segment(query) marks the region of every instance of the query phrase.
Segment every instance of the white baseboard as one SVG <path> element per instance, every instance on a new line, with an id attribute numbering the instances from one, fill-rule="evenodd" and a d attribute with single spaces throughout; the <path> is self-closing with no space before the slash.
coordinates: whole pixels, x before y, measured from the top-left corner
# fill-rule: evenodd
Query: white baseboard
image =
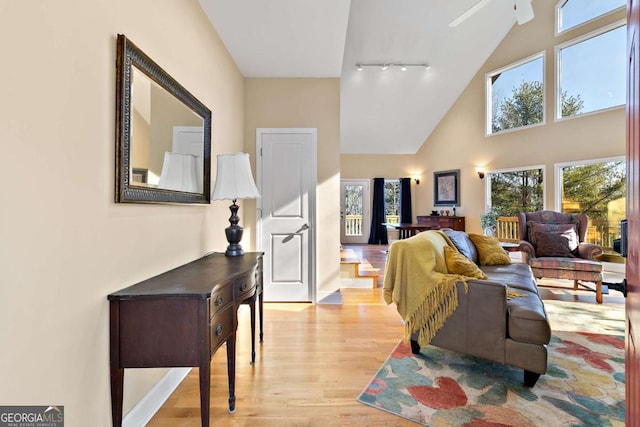
<path id="1" fill-rule="evenodd" d="M 146 425 L 178 386 L 193 368 L 171 368 L 152 388 L 123 418 L 122 427 L 142 427 Z"/>
<path id="2" fill-rule="evenodd" d="M 333 304 L 342 305 L 342 298 L 339 289 L 334 292 L 328 293 L 323 292 L 317 294 L 317 304 Z"/>

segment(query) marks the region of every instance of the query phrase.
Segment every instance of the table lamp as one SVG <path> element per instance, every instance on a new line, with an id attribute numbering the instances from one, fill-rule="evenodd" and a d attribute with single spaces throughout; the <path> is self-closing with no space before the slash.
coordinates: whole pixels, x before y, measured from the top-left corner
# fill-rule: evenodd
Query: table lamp
<path id="1" fill-rule="evenodd" d="M 226 238 L 229 244 L 225 253 L 226 256 L 242 256 L 244 252 L 240 244 L 243 232 L 243 228 L 238 225 L 240 219 L 237 214 L 239 207 L 236 203 L 236 199 L 241 199 L 256 198 L 260 196 L 252 175 L 249 160 L 249 155 L 246 153 L 234 153 L 230 154 L 221 154 L 217 156 L 217 168 L 215 185 L 212 197 L 215 200 L 232 200 L 232 204 L 230 207 L 231 215 L 229 219 L 230 226 L 225 229 Z"/>

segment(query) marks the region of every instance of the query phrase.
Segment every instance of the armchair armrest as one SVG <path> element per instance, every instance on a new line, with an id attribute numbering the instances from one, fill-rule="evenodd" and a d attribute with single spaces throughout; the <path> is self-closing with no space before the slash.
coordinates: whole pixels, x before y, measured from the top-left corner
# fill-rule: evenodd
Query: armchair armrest
<path id="1" fill-rule="evenodd" d="M 535 258 L 536 256 L 535 249 L 531 243 L 527 241 L 521 240 L 519 243 L 519 250 L 522 252 L 523 256 L 522 260 L 524 263 L 528 263 L 529 258 Z"/>
<path id="2" fill-rule="evenodd" d="M 580 243 L 578 247 L 578 256 L 583 259 L 592 260 L 597 256 L 603 253 L 603 251 L 601 247 L 597 245 L 588 243 Z"/>

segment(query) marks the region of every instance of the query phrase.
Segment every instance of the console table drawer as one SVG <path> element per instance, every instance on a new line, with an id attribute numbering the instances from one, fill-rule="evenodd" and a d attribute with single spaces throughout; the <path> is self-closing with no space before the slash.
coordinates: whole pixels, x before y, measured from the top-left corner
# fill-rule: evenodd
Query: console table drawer
<path id="1" fill-rule="evenodd" d="M 230 282 L 229 283 L 216 287 L 212 293 L 210 301 L 211 307 L 210 314 L 212 318 L 216 313 L 222 309 L 227 305 L 233 301 L 233 287 Z"/>
<path id="2" fill-rule="evenodd" d="M 237 296 L 236 300 L 241 301 L 252 296 L 255 292 L 256 281 L 254 272 L 235 280 L 234 283 L 235 292 Z"/>
<path id="3" fill-rule="evenodd" d="M 234 315 L 234 306 L 229 306 L 221 311 L 211 319 L 210 330 L 210 341 L 211 343 L 210 354 L 213 354 L 220 346 L 223 343 L 235 332 Z"/>

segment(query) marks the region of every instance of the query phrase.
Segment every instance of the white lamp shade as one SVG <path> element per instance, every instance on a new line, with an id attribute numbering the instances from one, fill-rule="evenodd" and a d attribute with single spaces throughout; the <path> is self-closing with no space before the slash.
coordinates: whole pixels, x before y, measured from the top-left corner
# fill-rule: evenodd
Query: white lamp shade
<path id="1" fill-rule="evenodd" d="M 231 200 L 253 198 L 258 198 L 260 195 L 256 186 L 253 178 L 249 161 L 249 155 L 246 153 L 234 153 L 230 154 L 221 154 L 217 156 L 217 168 L 215 185 L 212 198 L 215 200 Z"/>
<path id="2" fill-rule="evenodd" d="M 517 21 L 520 26 L 534 18 L 534 12 L 531 4 L 531 0 L 515 0 L 515 12 Z"/>
<path id="3" fill-rule="evenodd" d="M 165 152 L 162 170 L 158 186 L 160 188 L 178 191 L 191 192 L 198 192 L 197 176 L 196 173 L 197 167 L 196 162 L 197 156 L 191 154 L 187 154 L 172 152 Z"/>

